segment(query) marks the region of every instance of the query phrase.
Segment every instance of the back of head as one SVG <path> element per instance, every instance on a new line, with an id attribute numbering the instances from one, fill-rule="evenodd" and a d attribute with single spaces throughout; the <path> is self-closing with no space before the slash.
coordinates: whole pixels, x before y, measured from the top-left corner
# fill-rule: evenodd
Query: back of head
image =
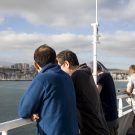
<path id="1" fill-rule="evenodd" d="M 57 59 L 61 66 L 62 65 L 63 65 L 65 61 L 67 61 L 73 66 L 78 66 L 79 64 L 78 59 L 75 53 L 69 50 L 65 50 L 63 51 L 62 51 L 57 55 Z"/>
<path id="2" fill-rule="evenodd" d="M 97 71 L 99 68 L 100 71 L 105 72 L 110 72 L 108 70 L 101 62 L 97 61 Z"/>
<path id="3" fill-rule="evenodd" d="M 34 55 L 34 59 L 37 64 L 41 67 L 43 67 L 48 64 L 51 63 L 55 63 L 56 59 L 56 54 L 54 50 L 55 49 L 53 49 L 47 45 L 45 44 L 40 46 L 35 50 Z"/>
<path id="4" fill-rule="evenodd" d="M 130 65 L 129 70 L 130 71 L 128 71 L 130 75 L 135 73 L 135 65 Z"/>
<path id="5" fill-rule="evenodd" d="M 97 61 L 97 71 L 104 72 L 105 73 L 109 73 L 108 69 L 104 66 L 101 62 Z M 93 62 L 91 62 L 90 64 L 92 71 L 93 69 Z"/>

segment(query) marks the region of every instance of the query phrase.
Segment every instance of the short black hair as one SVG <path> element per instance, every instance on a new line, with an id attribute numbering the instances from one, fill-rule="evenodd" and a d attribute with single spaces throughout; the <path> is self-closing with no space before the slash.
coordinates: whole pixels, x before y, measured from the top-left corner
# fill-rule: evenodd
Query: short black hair
<path id="1" fill-rule="evenodd" d="M 73 66 L 78 66 L 79 64 L 78 59 L 75 53 L 69 50 L 63 50 L 65 51 L 61 51 L 61 52 L 57 54 L 57 58 L 60 64 L 63 65 L 65 61 L 67 61 Z"/>
<path id="2" fill-rule="evenodd" d="M 34 59 L 37 64 L 41 67 L 43 67 L 48 64 L 51 63 L 55 63 L 56 59 L 56 54 L 55 50 L 50 47 L 46 44 L 40 46 L 35 50 L 34 55 Z"/>

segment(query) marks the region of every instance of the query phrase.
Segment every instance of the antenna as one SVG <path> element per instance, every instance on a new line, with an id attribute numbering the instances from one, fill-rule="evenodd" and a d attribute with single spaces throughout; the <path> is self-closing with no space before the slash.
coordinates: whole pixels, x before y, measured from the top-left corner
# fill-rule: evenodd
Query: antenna
<path id="1" fill-rule="evenodd" d="M 99 40 L 98 29 L 99 25 L 98 22 L 98 8 L 97 4 L 98 6 L 97 0 L 96 1 L 96 21 L 95 19 L 96 22 L 91 24 L 93 28 L 93 37 L 92 35 L 93 39 L 93 43 L 92 41 L 93 45 L 93 77 L 96 85 L 97 83 L 97 45 Z"/>
<path id="2" fill-rule="evenodd" d="M 98 11 L 97 0 L 96 1 L 96 23 L 98 23 Z"/>

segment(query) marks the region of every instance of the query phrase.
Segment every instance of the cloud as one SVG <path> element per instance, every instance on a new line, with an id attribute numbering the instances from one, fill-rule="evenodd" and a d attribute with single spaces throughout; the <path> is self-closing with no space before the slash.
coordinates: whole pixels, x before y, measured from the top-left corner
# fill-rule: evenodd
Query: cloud
<path id="1" fill-rule="evenodd" d="M 104 33 L 103 37 L 101 37 L 101 49 L 104 49 L 115 56 L 122 56 L 135 57 L 135 52 L 134 54 L 135 48 L 134 44 L 135 42 L 135 32 L 134 32 L 118 31 L 114 33 Z"/>
<path id="2" fill-rule="evenodd" d="M 4 26 L 3 27 L 0 32 L 0 59 L 1 63 L 10 61 L 11 62 L 31 62 L 33 58 L 33 53 L 35 49 L 40 45 L 46 43 L 54 48 L 58 52 L 65 49 L 69 49 L 75 51 L 79 55 L 79 59 L 83 61 L 89 61 L 91 55 L 92 58 L 92 35 L 86 34 L 88 32 L 84 32 L 86 28 L 91 27 L 90 24 L 95 21 L 95 0 L 54 0 L 56 1 L 48 0 L 28 0 L 27 2 L 23 0 L 13 0 L 11 1 L 7 0 L 1 1 L 0 2 L 0 26 Z M 134 25 L 135 10 L 134 6 L 135 4 L 135 0 L 98 0 L 98 8 L 99 22 L 103 22 L 105 24 L 110 23 L 110 29 L 105 26 L 102 27 L 106 32 L 102 31 L 100 41 L 101 42 L 98 46 L 98 57 L 103 59 L 109 63 L 113 61 L 118 63 L 118 58 L 114 61 L 115 57 L 119 57 L 122 60 L 129 58 L 131 61 L 128 63 L 133 62 L 133 56 L 135 58 L 135 50 L 134 46 L 135 38 L 135 32 L 123 31 L 115 30 L 115 29 L 125 27 L 132 28 Z M 23 31 L 27 22 L 31 22 L 31 29 L 36 28 L 32 26 L 44 25 L 45 32 L 43 33 L 39 32 L 35 34 L 32 30 L 28 30 L 30 33 Z M 23 18 L 18 21 L 21 24 L 16 24 L 17 28 L 14 25 L 9 25 L 13 15 L 17 18 Z M 55 29 L 60 29 L 57 35 L 52 32 L 52 31 Z M 78 33 L 73 31 L 79 28 Z M 48 30 L 52 25 L 54 29 Z M 25 25 L 23 25 L 23 20 L 25 20 Z M 109 32 L 112 28 L 113 33 Z M 7 18 L 11 16 L 11 18 L 8 20 Z M 22 27 L 21 31 L 18 27 Z M 8 30 L 7 27 L 12 27 Z M 18 32 L 14 30 L 19 29 Z M 130 27 L 131 23 L 133 25 Z M 9 21 L 7 24 L 6 21 Z M 64 31 L 66 28 L 66 32 Z M 81 33 L 85 33 L 84 35 Z"/>
<path id="3" fill-rule="evenodd" d="M 15 16 L 20 16 L 33 24 L 40 25 L 40 24 L 44 24 L 54 26 L 72 26 L 83 25 L 87 25 L 95 21 L 95 0 L 84 0 L 86 1 L 78 0 L 73 0 L 75 1 L 69 0 L 57 0 L 53 1 L 49 0 L 42 1 L 44 0 L 30 0 L 26 2 L 27 1 L 21 0 L 11 0 L 13 1 L 3 0 L 5 1 L 0 1 L 0 15 L 4 17 L 7 16 L 12 16 L 17 15 Z M 119 18 L 119 21 L 125 19 L 133 19 L 130 17 L 135 17 L 135 10 L 134 6 L 135 2 L 134 0 L 106 0 L 102 0 L 98 2 L 99 12 L 99 17 L 103 20 L 118 20 Z"/>
<path id="4" fill-rule="evenodd" d="M 87 12 L 86 13 L 84 12 L 90 9 L 91 9 L 92 5 L 94 4 L 93 1 L 89 2 L 86 0 L 85 2 L 81 0 L 77 0 L 73 1 L 69 0 L 58 0 L 52 1 L 48 0 L 44 1 L 40 0 L 29 0 L 28 2 L 21 0 L 14 0 L 10 1 L 6 0 L 4 1 L 0 1 L 0 11 L 1 15 L 6 16 L 10 15 L 10 16 L 14 15 L 19 16 L 21 16 L 26 19 L 30 22 L 36 24 L 40 24 L 59 25 L 63 25 L 72 24 L 80 20 L 81 19 L 83 24 L 87 19 L 87 23 L 90 17 Z M 76 17 L 74 17 L 75 15 Z M 75 18 L 77 17 L 77 19 Z"/>
<path id="5" fill-rule="evenodd" d="M 0 25 L 4 23 L 5 19 L 1 17 L 0 18 Z"/>
<path id="6" fill-rule="evenodd" d="M 128 69 L 129 65 L 133 64 L 135 63 L 134 59 L 135 55 L 135 45 L 134 47 L 135 39 L 135 32 L 121 31 L 117 31 L 113 33 L 102 33 L 101 36 L 100 41 L 101 43 L 97 46 L 98 48 L 98 59 L 104 62 L 108 67 L 112 67 L 119 68 Z"/>
<path id="7" fill-rule="evenodd" d="M 1 40 L 0 47 L 0 60 L 1 62 L 6 60 L 10 62 L 13 60 L 13 63 L 18 62 L 27 62 L 31 63 L 33 60 L 33 53 L 36 48 L 40 45 L 45 44 L 45 43 L 52 47 L 58 52 L 62 50 L 69 49 L 75 52 L 76 52 L 79 57 L 80 61 L 85 62 L 91 61 L 93 52 L 92 47 L 93 49 L 92 42 L 92 36 L 90 35 L 79 35 L 68 33 L 49 35 L 45 34 L 31 33 L 32 34 L 26 33 L 18 33 L 14 31 L 10 30 L 6 30 L 8 31 L 1 31 L 0 34 L 0 42 Z M 101 43 L 97 46 L 98 50 L 98 58 L 102 57 L 102 59 L 106 58 L 115 59 L 116 57 L 125 58 L 131 59 L 135 57 L 135 48 L 134 44 L 135 40 L 135 32 L 128 32 L 118 31 L 118 32 L 111 34 L 113 33 L 102 33 L 101 36 L 100 41 Z M 116 58 L 115 62 L 118 60 Z"/>
<path id="8" fill-rule="evenodd" d="M 57 52 L 65 49 L 69 49 L 77 52 L 84 51 L 88 49 L 90 45 L 90 36 L 78 35 L 73 34 L 69 33 L 58 34 L 52 35 L 43 34 L 31 33 L 32 34 L 24 33 L 18 33 L 12 30 L 8 30 L 6 31 L 1 31 L 0 34 L 0 42 L 1 40 L 0 47 L 0 59 L 1 61 L 7 59 L 9 60 L 7 61 L 12 61 L 17 62 L 21 60 L 21 61 L 26 62 L 31 62 L 33 58 L 33 53 L 36 48 L 40 45 L 45 44 L 47 44 L 55 49 Z"/>

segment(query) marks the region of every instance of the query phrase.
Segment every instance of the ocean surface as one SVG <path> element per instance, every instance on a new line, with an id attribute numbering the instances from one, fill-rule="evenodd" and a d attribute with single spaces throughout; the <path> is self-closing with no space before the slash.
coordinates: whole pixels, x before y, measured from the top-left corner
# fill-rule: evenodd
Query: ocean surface
<path id="1" fill-rule="evenodd" d="M 22 96 L 26 89 L 29 85 L 31 81 L 0 81 L 0 123 L 3 122 L 11 120 L 18 118 L 18 108 L 19 102 Z M 16 128 L 15 130 L 12 130 L 8 132 L 8 135 L 35 135 L 36 133 L 36 129 L 35 125 L 31 124 L 33 125 L 24 126 L 20 128 Z M 127 82 L 121 81 L 115 81 L 116 89 L 119 89 L 126 88 L 126 86 Z"/>

